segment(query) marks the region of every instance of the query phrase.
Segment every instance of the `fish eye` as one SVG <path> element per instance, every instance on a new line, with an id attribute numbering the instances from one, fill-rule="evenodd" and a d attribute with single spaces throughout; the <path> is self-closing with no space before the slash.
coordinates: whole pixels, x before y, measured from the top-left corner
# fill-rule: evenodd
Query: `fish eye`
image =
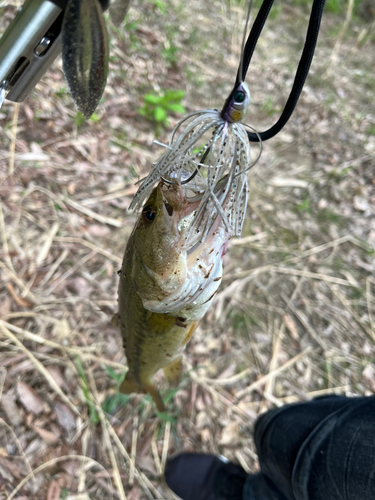
<path id="1" fill-rule="evenodd" d="M 239 90 L 234 93 L 233 97 L 236 102 L 241 103 L 245 100 L 246 97 L 244 92 Z"/>
<path id="2" fill-rule="evenodd" d="M 153 222 L 156 216 L 156 211 L 154 207 L 145 207 L 145 208 L 142 212 L 142 214 L 144 222 L 148 223 L 148 224 Z"/>

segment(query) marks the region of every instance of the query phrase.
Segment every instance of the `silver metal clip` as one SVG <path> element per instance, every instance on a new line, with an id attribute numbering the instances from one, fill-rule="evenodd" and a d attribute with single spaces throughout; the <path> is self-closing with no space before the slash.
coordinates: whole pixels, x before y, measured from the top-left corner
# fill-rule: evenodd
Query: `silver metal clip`
<path id="1" fill-rule="evenodd" d="M 2 82 L 0 93 L 0 104 L 6 95 L 6 99 L 15 102 L 22 102 L 40 80 L 61 50 L 61 29 L 63 17 L 63 12 L 60 7 L 48 0 L 27 0 L 20 9 L 0 40 L 0 82 Z M 6 86 L 4 91 L 4 81 Z"/>

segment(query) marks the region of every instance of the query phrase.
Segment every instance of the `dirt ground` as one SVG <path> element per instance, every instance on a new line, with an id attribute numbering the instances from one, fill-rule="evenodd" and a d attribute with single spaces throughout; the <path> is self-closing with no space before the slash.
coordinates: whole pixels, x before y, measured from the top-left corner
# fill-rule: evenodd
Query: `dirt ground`
<path id="1" fill-rule="evenodd" d="M 231 240 L 221 290 L 186 350 L 184 378 L 178 390 L 169 389 L 161 374 L 156 380 L 168 405 L 168 414 L 157 414 L 149 397 L 120 395 L 116 388 L 126 368 L 119 331 L 110 323 L 117 306 L 118 269 L 136 214 L 126 211 L 136 190 L 134 182 L 148 171 L 162 149 L 154 144 L 155 124 L 139 113 L 145 93 L 184 89 L 186 111 L 222 106 L 232 86 L 237 67 L 246 7 L 245 2 L 152 0 L 133 2 L 124 28 L 109 27 L 111 38 L 110 68 L 107 88 L 93 120 L 84 121 L 74 107 L 58 60 L 29 98 L 20 107 L 6 101 L 0 115 L 0 500 L 173 499 L 162 481 L 162 471 L 168 456 L 182 450 L 218 453 L 238 462 L 249 472 L 258 468 L 251 433 L 256 416 L 269 408 L 326 394 L 369 395 L 375 392 L 375 75 L 374 19 L 326 13 L 310 75 L 292 119 L 277 137 L 265 142 L 262 157 L 250 173 L 250 195 L 243 237 Z M 262 35 L 246 79 L 253 98 L 245 121 L 260 131 L 275 123 L 289 93 L 304 40 L 308 18 L 308 8 L 278 1 Z M 0 33 L 13 17 L 16 7 L 0 4 Z M 170 127 L 159 131 L 158 140 L 167 141 L 169 132 L 180 115 L 170 115 Z"/>

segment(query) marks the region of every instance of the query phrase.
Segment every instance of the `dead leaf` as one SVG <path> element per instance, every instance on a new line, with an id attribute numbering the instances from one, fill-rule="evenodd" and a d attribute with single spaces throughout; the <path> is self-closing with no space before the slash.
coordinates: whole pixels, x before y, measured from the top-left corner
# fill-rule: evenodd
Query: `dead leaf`
<path id="1" fill-rule="evenodd" d="M 102 225 L 92 224 L 88 226 L 88 231 L 94 236 L 99 237 L 103 237 L 108 236 L 109 232 L 110 234 L 110 229 L 106 226 Z"/>
<path id="2" fill-rule="evenodd" d="M 46 368 L 60 388 L 64 389 L 68 392 L 69 389 L 63 377 L 59 366 L 54 365 L 50 365 L 46 367 Z"/>
<path id="3" fill-rule="evenodd" d="M 296 324 L 292 318 L 287 314 L 284 314 L 283 316 L 283 320 L 286 327 L 289 331 L 291 335 L 294 340 L 299 340 L 298 330 Z"/>
<path id="4" fill-rule="evenodd" d="M 203 443 L 206 443 L 210 441 L 211 439 L 211 433 L 209 428 L 205 428 L 200 431 L 200 436 Z"/>
<path id="5" fill-rule="evenodd" d="M 53 432 L 47 430 L 40 427 L 34 426 L 34 429 L 45 442 L 49 445 L 55 444 L 59 439 L 60 435 L 61 434 L 56 434 Z"/>
<path id="6" fill-rule="evenodd" d="M 67 319 L 64 319 L 60 320 L 56 320 L 53 327 L 52 331 L 52 335 L 56 337 L 57 337 L 57 339 L 61 340 L 70 336 L 70 328 Z"/>
<path id="7" fill-rule="evenodd" d="M 22 470 L 21 472 L 16 461 L 5 459 L 7 458 L 0 457 L 0 467 L 1 465 L 3 469 L 4 468 L 2 472 L 4 473 L 4 469 L 11 473 L 13 477 L 12 476 L 11 480 L 12 482 L 13 478 L 20 479 L 22 476 Z M 0 473 L 0 478 L 1 476 L 1 471 Z"/>
<path id="8" fill-rule="evenodd" d="M 44 404 L 42 400 L 30 385 L 29 385 L 24 382 L 20 381 L 17 385 L 17 389 L 19 396 L 20 401 L 25 408 L 30 411 L 36 415 L 39 415 L 44 409 Z"/>
<path id="9" fill-rule="evenodd" d="M 237 422 L 230 422 L 229 424 L 222 429 L 221 438 L 219 442 L 219 445 L 231 445 L 235 444 L 238 440 L 239 436 L 239 423 Z"/>
<path id="10" fill-rule="evenodd" d="M 8 421 L 12 423 L 12 427 L 20 425 L 22 422 L 22 417 L 21 412 L 16 403 L 13 396 L 9 392 L 2 395 L 0 402 L 3 408 L 8 419 Z"/>
<path id="11" fill-rule="evenodd" d="M 55 402 L 54 408 L 58 422 L 63 429 L 69 434 L 76 430 L 76 423 L 75 418 L 73 414 L 69 408 L 64 404 L 59 402 Z"/>
<path id="12" fill-rule="evenodd" d="M 61 495 L 61 488 L 58 482 L 54 480 L 53 479 L 50 483 L 48 488 L 46 500 L 59 500 Z"/>
<path id="13" fill-rule="evenodd" d="M 128 493 L 127 496 L 128 500 L 141 500 L 141 493 L 138 487 L 134 486 Z"/>
<path id="14" fill-rule="evenodd" d="M 147 472 L 153 475 L 157 475 L 157 473 L 154 460 L 152 459 L 150 455 L 144 455 L 137 458 L 137 464 L 142 470 Z"/>

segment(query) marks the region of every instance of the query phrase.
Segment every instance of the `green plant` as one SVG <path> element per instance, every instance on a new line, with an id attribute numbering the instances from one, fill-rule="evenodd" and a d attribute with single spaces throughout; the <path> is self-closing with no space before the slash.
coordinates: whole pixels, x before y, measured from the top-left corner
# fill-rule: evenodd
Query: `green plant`
<path id="1" fill-rule="evenodd" d="M 163 16 L 164 15 L 166 14 L 166 8 L 167 10 L 166 4 L 162 1 L 164 0 L 147 0 L 150 4 L 155 6 Z"/>
<path id="2" fill-rule="evenodd" d="M 326 0 L 325 9 L 326 12 L 330 12 L 336 14 L 345 15 L 347 8 L 348 4 L 347 0 Z M 311 8 L 311 0 L 293 0 L 294 5 L 306 6 Z M 354 13 L 356 14 L 361 4 L 361 0 L 354 0 Z"/>
<path id="3" fill-rule="evenodd" d="M 130 396 L 120 393 L 117 388 L 116 393 L 107 396 L 102 404 L 102 408 L 105 413 L 112 415 L 118 411 L 122 407 L 126 405 L 129 401 Z M 125 372 L 118 374 L 110 367 L 105 365 L 105 369 L 108 375 L 114 380 L 115 380 L 118 386 L 122 383 L 124 379 L 126 374 Z"/>
<path id="4" fill-rule="evenodd" d="M 273 97 L 268 97 L 263 105 L 263 108 L 267 115 L 271 116 L 277 112 L 277 109 L 276 109 Z"/>
<path id="5" fill-rule="evenodd" d="M 97 424 L 100 422 L 99 414 L 91 397 L 87 380 L 84 369 L 80 359 L 77 355 L 75 362 L 79 375 L 81 379 L 81 387 L 88 407 L 90 419 L 92 423 Z"/>
<path id="6" fill-rule="evenodd" d="M 161 53 L 163 58 L 164 58 L 168 65 L 169 66 L 173 66 L 178 60 L 178 53 L 180 49 L 175 45 L 174 44 L 174 43 L 167 40 L 165 44 L 164 48 Z"/>
<path id="7" fill-rule="evenodd" d="M 161 126 L 168 127 L 169 125 L 167 114 L 170 112 L 181 114 L 185 112 L 185 109 L 181 103 L 181 101 L 185 94 L 183 90 L 167 90 L 162 92 L 158 95 L 149 93 L 144 96 L 144 100 L 143 107 L 138 108 L 138 112 L 148 120 L 155 123 L 157 134 Z"/>
<path id="8" fill-rule="evenodd" d="M 306 212 L 310 213 L 311 211 L 310 204 L 310 200 L 307 198 L 306 198 L 299 204 L 297 204 L 297 210 L 300 212 Z"/>
<path id="9" fill-rule="evenodd" d="M 77 111 L 75 118 L 74 116 L 74 121 L 77 128 L 79 128 L 85 123 L 86 119 L 83 114 L 79 111 Z M 89 120 L 95 123 L 99 121 L 99 116 L 95 113 L 93 113 Z"/>

